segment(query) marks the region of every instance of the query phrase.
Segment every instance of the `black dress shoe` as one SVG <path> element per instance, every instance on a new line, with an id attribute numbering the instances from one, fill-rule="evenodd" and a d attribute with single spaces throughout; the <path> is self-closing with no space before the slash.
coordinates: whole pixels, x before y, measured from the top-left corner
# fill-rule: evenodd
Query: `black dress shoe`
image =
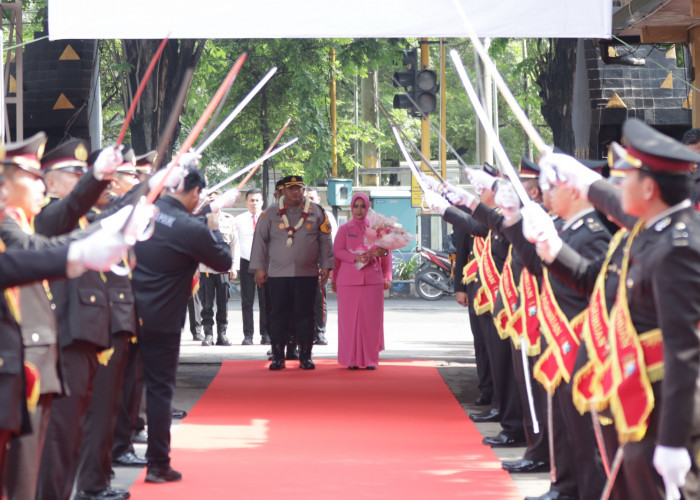
<path id="1" fill-rule="evenodd" d="M 473 413 L 469 415 L 471 420 L 478 423 L 489 422 L 496 422 L 500 421 L 500 413 L 497 409 L 490 408 L 490 409 L 477 413 Z"/>
<path id="2" fill-rule="evenodd" d="M 242 342 L 241 344 L 244 345 L 253 345 L 253 342 L 252 338 L 246 337 L 245 337 Z"/>
<path id="3" fill-rule="evenodd" d="M 558 491 L 551 490 L 546 493 L 540 496 L 536 497 L 526 497 L 525 500 L 575 500 L 574 496 L 563 494 Z"/>
<path id="4" fill-rule="evenodd" d="M 482 442 L 486 445 L 493 447 L 514 447 L 525 446 L 526 443 L 523 437 L 510 435 L 505 432 L 506 431 L 501 431 L 498 435 L 491 437 L 485 437 Z"/>
<path id="5" fill-rule="evenodd" d="M 328 342 L 325 336 L 325 334 L 321 333 L 320 333 L 315 336 L 313 343 L 316 345 L 328 345 Z"/>
<path id="6" fill-rule="evenodd" d="M 113 457 L 112 462 L 115 465 L 125 467 L 143 467 L 147 465 L 147 460 L 143 457 L 141 457 L 130 451 L 127 452 L 122 454 L 123 455 Z"/>
<path id="7" fill-rule="evenodd" d="M 357 370 L 360 368 L 357 366 L 348 366 L 348 369 L 351 370 Z"/>
<path id="8" fill-rule="evenodd" d="M 105 489 L 107 490 L 95 491 L 78 491 L 73 499 L 77 500 L 125 500 L 130 497 L 129 493 L 122 490 L 117 490 Z M 118 492 L 119 491 L 124 491 L 127 496 Z"/>
<path id="9" fill-rule="evenodd" d="M 165 468 L 149 467 L 146 475 L 145 482 L 154 483 L 161 483 L 179 481 L 182 479 L 182 474 L 168 466 Z"/>
<path id="10" fill-rule="evenodd" d="M 263 335 L 261 338 L 260 344 L 263 345 L 269 345 L 271 344 L 271 340 L 269 336 L 270 335 Z"/>
<path id="11" fill-rule="evenodd" d="M 122 495 L 124 499 L 126 499 L 130 498 L 130 494 L 128 490 L 113 488 L 109 486 L 106 491 L 114 494 L 121 495 Z"/>
<path id="12" fill-rule="evenodd" d="M 187 414 L 187 412 L 183 410 L 175 409 L 173 409 L 172 412 L 172 418 L 176 419 L 180 419 L 184 418 Z"/>
<path id="13" fill-rule="evenodd" d="M 366 370 L 375 370 L 376 368 L 376 366 L 374 365 L 368 365 L 370 366 L 366 366 Z"/>
<path id="14" fill-rule="evenodd" d="M 473 405 L 478 406 L 485 406 L 490 405 L 492 400 L 492 396 L 488 394 L 481 394 L 473 403 Z"/>
<path id="15" fill-rule="evenodd" d="M 547 462 L 539 461 L 534 461 L 523 458 L 523 459 L 511 461 L 504 461 L 502 464 L 502 468 L 507 471 L 513 473 L 532 473 L 549 471 L 549 465 Z"/>
<path id="16" fill-rule="evenodd" d="M 200 332 L 196 332 L 192 334 L 193 336 L 193 341 L 200 341 L 204 340 L 204 335 Z"/>

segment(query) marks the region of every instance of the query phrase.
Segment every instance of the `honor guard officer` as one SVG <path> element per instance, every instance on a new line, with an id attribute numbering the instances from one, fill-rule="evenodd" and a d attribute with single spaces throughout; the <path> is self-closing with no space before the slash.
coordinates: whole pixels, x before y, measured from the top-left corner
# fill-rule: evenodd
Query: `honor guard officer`
<path id="1" fill-rule="evenodd" d="M 611 400 L 611 406 L 624 456 L 620 474 L 624 474 L 631 499 L 698 498 L 700 491 L 698 456 L 700 449 L 700 349 L 700 218 L 691 203 L 692 183 L 691 173 L 700 159 L 700 155 L 636 119 L 629 119 L 622 127 L 627 146 L 612 145 L 617 159 L 613 168 L 629 170 L 619 188 L 583 168 L 572 158 L 561 155 L 548 155 L 539 163 L 557 171 L 560 179 L 580 190 L 598 208 L 630 229 L 610 325 L 611 360 L 616 382 Z"/>
<path id="2" fill-rule="evenodd" d="M 255 232 L 249 269 L 255 272 L 255 282 L 260 286 L 265 284 L 269 287 L 271 302 L 271 316 L 270 335 L 272 343 L 273 360 L 269 368 L 275 371 L 285 367 L 284 352 L 290 318 L 294 325 L 300 348 L 300 368 L 305 369 L 315 369 L 311 356 L 314 334 L 314 304 L 319 282 L 325 285 L 334 264 L 330 225 L 321 206 L 312 202 L 304 196 L 304 184 L 301 176 L 288 176 L 282 179 L 284 183 L 283 195 L 276 206 L 272 206 L 260 217 Z"/>
<path id="3" fill-rule="evenodd" d="M 68 498 L 72 490 L 78 464 L 83 429 L 82 420 L 91 398 L 94 378 L 98 367 L 98 353 L 111 347 L 109 324 L 109 292 L 99 272 L 90 271 L 75 279 L 51 282 L 51 291 L 55 303 L 63 366 L 67 368 L 64 380 L 68 387 L 68 395 L 54 401 L 41 461 L 37 491 L 37 499 Z M 86 215 L 109 184 L 109 177 L 122 162 L 121 154 L 114 148 L 105 148 L 97 157 L 93 166 L 88 170 L 88 152 L 83 143 L 76 144 L 75 140 L 70 140 L 44 155 L 42 161 L 49 202 L 35 218 L 36 232 L 45 235 L 58 235 L 87 225 Z"/>
<path id="4" fill-rule="evenodd" d="M 0 397 L 4 403 L 0 407 L 0 463 L 10 466 L 0 468 L 0 491 L 7 492 L 8 498 L 34 498 L 36 477 L 40 452 L 36 443 L 44 433 L 44 428 L 30 423 L 29 403 L 34 421 L 46 418 L 50 407 L 47 403 L 50 394 L 40 395 L 39 368 L 46 374 L 52 369 L 55 377 L 58 363 L 56 343 L 42 346 L 43 350 L 32 353 L 35 362 L 36 354 L 42 362 L 39 366 L 25 358 L 22 334 L 19 324 L 22 314 L 20 307 L 24 305 L 25 323 L 41 324 L 40 318 L 26 316 L 41 315 L 41 311 L 32 311 L 31 304 L 20 304 L 20 290 L 11 287 L 36 283 L 40 286 L 47 304 L 48 298 L 40 279 L 74 278 L 89 268 L 105 269 L 111 266 L 108 256 L 120 255 L 125 247 L 121 245 L 114 246 L 114 239 L 100 232 L 86 239 L 74 241 L 67 245 L 46 246 L 40 249 L 26 249 L 29 245 L 5 250 L 4 243 L 0 243 L 4 251 L 0 255 L 0 287 L 6 290 L 0 297 Z M 18 446 L 13 449 L 14 461 L 7 456 L 8 442 L 12 436 L 34 432 L 25 442 L 14 442 Z M 9 467 L 14 474 L 18 472 L 24 479 L 12 476 L 12 488 L 6 489 L 5 477 Z M 5 204 L 4 194 L 0 194 L 0 212 L 4 212 Z M 11 153 L 20 151 L 18 145 L 9 145 Z M 41 329 L 45 342 L 51 332 Z M 27 165 L 38 165 L 38 159 L 33 154 L 35 161 Z M 0 169 L 0 186 L 5 180 Z M 49 307 L 48 315 L 53 319 L 53 313 Z M 50 387 L 51 381 L 47 376 L 46 385 Z M 43 138 L 39 138 L 36 143 L 43 144 Z M 28 161 L 26 151 L 21 156 Z M 112 252 L 103 252 L 111 246 Z M 21 463 L 17 465 L 18 455 Z M 25 146 L 32 144 L 31 139 Z"/>

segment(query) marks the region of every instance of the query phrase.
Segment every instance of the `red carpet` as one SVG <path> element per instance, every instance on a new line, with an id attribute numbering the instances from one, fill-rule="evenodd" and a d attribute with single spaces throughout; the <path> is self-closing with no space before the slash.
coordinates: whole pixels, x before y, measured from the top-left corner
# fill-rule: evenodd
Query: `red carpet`
<path id="1" fill-rule="evenodd" d="M 268 498 L 333 499 L 428 499 L 432 498 L 521 499 L 521 495 L 493 452 L 481 443 L 481 436 L 451 393 L 432 363 L 405 361 L 383 362 L 376 371 L 350 371 L 329 360 L 318 360 L 316 371 L 301 371 L 293 361 L 282 372 L 270 372 L 263 361 L 225 361 L 217 377 L 190 413 L 173 433 L 172 466 L 183 473 L 182 482 L 156 485 L 143 483 L 145 471 L 131 488 L 132 499 L 263 499 Z"/>

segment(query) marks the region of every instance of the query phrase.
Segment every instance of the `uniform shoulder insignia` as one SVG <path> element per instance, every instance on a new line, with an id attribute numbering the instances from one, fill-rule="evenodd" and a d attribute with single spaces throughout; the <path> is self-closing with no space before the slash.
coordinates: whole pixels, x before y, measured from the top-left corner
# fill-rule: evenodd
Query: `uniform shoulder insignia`
<path id="1" fill-rule="evenodd" d="M 671 221 L 672 220 L 670 216 L 662 219 L 655 223 L 654 226 L 655 231 L 660 232 L 662 231 L 670 225 Z M 683 223 L 678 223 L 681 224 Z"/>
<path id="2" fill-rule="evenodd" d="M 46 196 L 43 201 L 42 208 L 46 206 L 52 201 L 52 197 L 48 196 Z"/>
<path id="3" fill-rule="evenodd" d="M 677 222 L 673 227 L 671 234 L 672 246 L 677 247 L 684 247 L 689 245 L 689 234 L 687 226 L 684 222 Z"/>
<path id="4" fill-rule="evenodd" d="M 575 231 L 576 230 L 580 228 L 584 224 L 584 220 L 582 219 L 580 219 L 574 223 L 571 227 L 571 230 Z"/>
<path id="5" fill-rule="evenodd" d="M 328 234 L 331 233 L 332 229 L 330 222 L 324 209 L 323 214 L 324 218 L 323 222 L 320 227 L 321 232 Z"/>
<path id="6" fill-rule="evenodd" d="M 594 233 L 600 232 L 604 229 L 603 227 L 596 219 L 592 218 L 586 218 L 586 224 L 590 231 Z"/>

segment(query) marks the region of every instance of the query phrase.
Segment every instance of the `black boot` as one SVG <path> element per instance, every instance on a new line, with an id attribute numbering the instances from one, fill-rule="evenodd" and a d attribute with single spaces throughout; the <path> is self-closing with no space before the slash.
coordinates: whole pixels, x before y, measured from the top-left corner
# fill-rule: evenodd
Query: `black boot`
<path id="1" fill-rule="evenodd" d="M 202 346 L 210 346 L 214 344 L 213 337 L 213 327 L 211 326 L 204 326 L 204 339 L 202 342 Z"/>
<path id="2" fill-rule="evenodd" d="M 286 360 L 297 360 L 299 359 L 297 346 L 296 339 L 291 339 L 286 345 Z"/>
<path id="3" fill-rule="evenodd" d="M 227 325 L 217 325 L 217 338 L 216 345 L 221 346 L 230 346 L 231 342 L 227 338 L 226 333 Z"/>
<path id="4" fill-rule="evenodd" d="M 300 344 L 300 352 L 299 356 L 300 364 L 299 363 L 300 368 L 307 370 L 311 370 L 315 369 L 315 366 L 311 359 L 312 344 Z"/>
<path id="5" fill-rule="evenodd" d="M 284 350 L 285 346 L 284 344 L 272 344 L 272 350 L 273 358 L 272 362 L 269 367 L 270 370 L 280 370 L 285 368 Z"/>

